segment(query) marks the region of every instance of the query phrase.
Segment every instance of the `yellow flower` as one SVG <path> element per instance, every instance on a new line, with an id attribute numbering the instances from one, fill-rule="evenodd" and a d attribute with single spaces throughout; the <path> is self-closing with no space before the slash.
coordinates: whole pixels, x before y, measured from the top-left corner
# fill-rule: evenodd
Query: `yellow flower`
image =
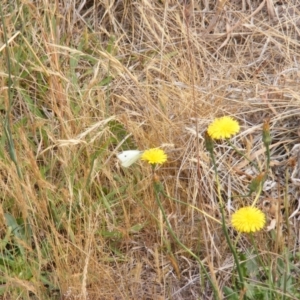
<path id="1" fill-rule="evenodd" d="M 218 118 L 213 121 L 209 126 L 207 131 L 209 135 L 210 135 L 212 139 L 226 139 L 238 133 L 240 129 L 240 127 L 237 121 L 232 118 L 228 116 L 223 116 L 225 117 Z"/>
<path id="2" fill-rule="evenodd" d="M 162 164 L 167 161 L 167 156 L 163 150 L 158 148 L 153 148 L 151 149 L 145 150 L 142 155 L 141 159 L 148 162 L 150 164 Z"/>
<path id="3" fill-rule="evenodd" d="M 261 230 L 264 226 L 266 222 L 265 216 L 263 212 L 257 208 L 253 207 L 244 207 L 236 211 L 232 216 L 231 223 L 234 228 L 238 231 L 247 233 L 254 232 Z"/>

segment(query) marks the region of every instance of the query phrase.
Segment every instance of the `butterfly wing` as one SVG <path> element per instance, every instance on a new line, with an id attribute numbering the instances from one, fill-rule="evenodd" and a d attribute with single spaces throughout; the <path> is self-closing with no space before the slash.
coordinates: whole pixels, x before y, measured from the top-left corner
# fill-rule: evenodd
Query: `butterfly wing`
<path id="1" fill-rule="evenodd" d="M 136 150 L 126 150 L 128 151 L 124 151 L 118 154 L 117 155 L 118 159 L 121 161 L 121 165 L 124 167 L 128 167 L 132 165 L 134 163 L 141 157 L 142 153 L 142 151 Z"/>

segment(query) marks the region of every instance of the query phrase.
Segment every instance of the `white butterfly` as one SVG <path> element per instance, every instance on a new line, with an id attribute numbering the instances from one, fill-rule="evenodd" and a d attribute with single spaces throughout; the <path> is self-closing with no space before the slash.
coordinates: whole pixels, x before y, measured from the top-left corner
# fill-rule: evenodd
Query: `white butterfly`
<path id="1" fill-rule="evenodd" d="M 121 165 L 126 168 L 130 166 L 138 160 L 141 156 L 143 152 L 144 151 L 134 150 L 128 150 L 117 154 L 118 159 L 121 161 Z"/>

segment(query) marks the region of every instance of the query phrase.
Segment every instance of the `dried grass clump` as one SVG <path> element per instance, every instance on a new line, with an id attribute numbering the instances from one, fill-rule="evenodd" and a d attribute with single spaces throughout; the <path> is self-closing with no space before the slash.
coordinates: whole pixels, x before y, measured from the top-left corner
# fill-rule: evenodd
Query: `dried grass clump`
<path id="1" fill-rule="evenodd" d="M 289 152 L 299 141 L 299 45 L 299 1 L 219 1 L 162 1 L 48 1 L 40 0 L 33 3 L 1 1 L 7 33 L 13 83 L 11 109 L 9 116 L 20 175 L 9 155 L 8 142 L 2 130 L 0 186 L 2 191 L 0 218 L 3 239 L 6 235 L 8 214 L 30 225 L 31 235 L 30 243 L 21 242 L 26 255 L 20 256 L 29 267 L 32 276 L 20 277 L 14 266 L 6 266 L 2 282 L 7 300 L 21 295 L 26 299 L 35 295 L 41 299 L 179 299 L 212 299 L 212 290 L 203 277 L 196 262 L 171 239 L 154 199 L 151 170 L 144 164 L 131 170 L 120 169 L 114 155 L 121 149 L 163 147 L 168 153 L 168 161 L 158 172 L 169 196 L 180 201 L 164 200 L 164 206 L 173 230 L 184 244 L 195 252 L 208 268 L 220 290 L 233 279 L 229 275 L 234 266 L 220 224 L 207 216 L 220 220 L 214 174 L 204 144 L 203 136 L 209 123 L 216 117 L 230 115 L 238 120 L 243 130 L 231 141 L 262 167 L 265 161 L 261 132 L 263 121 L 269 117 L 273 141 L 271 147 L 271 169 L 260 206 L 269 211 L 269 221 L 274 218 L 278 225 L 277 234 L 281 236 L 280 242 L 267 249 L 266 234 L 259 235 L 257 243 L 263 251 L 280 253 L 280 249 L 297 247 L 299 232 L 297 224 L 298 187 L 290 183 L 287 188 L 286 178 L 299 168 L 299 154 Z M 217 143 L 215 150 L 224 199 L 246 194 L 248 185 L 257 173 L 247 160 L 237 155 L 225 143 Z M 5 55 L 7 46 L 2 39 L 0 63 L 1 109 L 3 117 L 9 112 L 8 72 Z M 286 238 L 281 207 L 285 208 L 286 218 L 293 214 Z M 250 204 L 251 198 L 237 199 L 231 205 Z M 9 237 L 9 246 L 21 243 L 16 237 Z M 239 246 L 242 250 L 247 248 L 247 239 L 241 239 Z"/>

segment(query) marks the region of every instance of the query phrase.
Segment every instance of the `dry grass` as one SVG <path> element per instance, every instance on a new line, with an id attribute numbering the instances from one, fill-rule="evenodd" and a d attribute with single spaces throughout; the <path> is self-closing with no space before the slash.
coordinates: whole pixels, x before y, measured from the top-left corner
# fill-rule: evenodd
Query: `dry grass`
<path id="1" fill-rule="evenodd" d="M 260 196 L 259 206 L 267 212 L 268 223 L 276 219 L 277 228 L 271 232 L 258 233 L 255 237 L 263 260 L 268 262 L 275 281 L 279 278 L 277 266 L 279 257 L 294 268 L 299 267 L 299 216 L 297 212 L 299 189 L 290 179 L 291 173 L 299 167 L 297 157 L 290 152 L 294 145 L 299 143 L 299 125 L 300 1 L 243 1 L 225 0 L 215 6 L 215 1 L 150 0 L 82 1 L 3 1 L 2 6 L 7 34 L 13 83 L 11 109 L 9 113 L 8 73 L 3 30 L 1 26 L 0 64 L 1 110 L 3 118 L 9 114 L 19 174 L 9 154 L 10 147 L 3 128 L 1 132 L 0 163 L 1 211 L 0 215 L 2 243 L 1 279 L 3 299 L 179 299 L 214 299 L 212 289 L 195 260 L 177 245 L 169 234 L 153 194 L 151 170 L 143 162 L 123 170 L 114 155 L 122 149 L 158 147 L 163 145 L 169 159 L 158 172 L 167 194 L 187 205 L 165 198 L 163 205 L 173 229 L 180 240 L 202 260 L 221 293 L 224 286 L 232 286 L 236 275 L 233 260 L 219 223 L 200 212 L 221 220 L 211 162 L 204 145 L 203 136 L 208 124 L 216 117 L 227 115 L 235 116 L 243 129 L 232 141 L 238 149 L 245 151 L 263 170 L 265 162 L 261 133 L 263 120 L 270 118 L 272 139 L 270 171 L 267 182 L 271 187 Z M 227 145 L 218 142 L 215 150 L 224 197 L 246 194 L 248 185 L 257 172 Z M 231 204 L 235 209 L 253 201 L 253 197 L 233 199 Z M 240 237 L 237 247 L 242 252 L 249 248 L 249 238 Z M 289 275 L 299 289 L 299 281 L 293 268 Z M 289 299 L 298 299 L 282 289 Z M 249 278 L 254 286 L 259 278 Z"/>

